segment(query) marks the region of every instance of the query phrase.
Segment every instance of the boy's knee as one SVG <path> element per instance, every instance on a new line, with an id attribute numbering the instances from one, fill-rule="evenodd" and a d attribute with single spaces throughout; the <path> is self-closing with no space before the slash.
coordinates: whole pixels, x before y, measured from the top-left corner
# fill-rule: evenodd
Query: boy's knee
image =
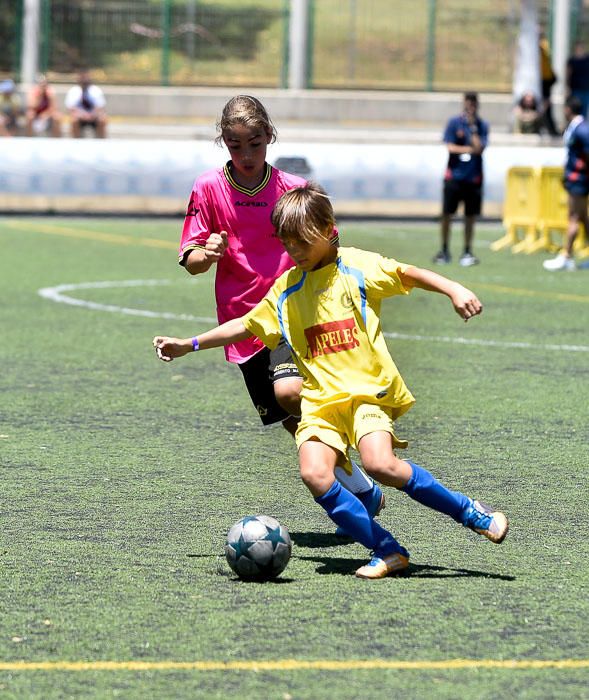
<path id="1" fill-rule="evenodd" d="M 368 475 L 380 483 L 398 488 L 403 487 L 411 476 L 411 469 L 407 462 L 398 458 L 394 455 L 389 455 L 382 457 L 376 457 L 367 462 L 363 461 L 363 466 Z"/>
<path id="2" fill-rule="evenodd" d="M 300 470 L 300 475 L 302 480 L 306 487 L 314 493 L 320 490 L 324 480 L 324 476 L 321 469 L 314 465 L 306 464 L 308 465 L 301 465 Z"/>
<path id="3" fill-rule="evenodd" d="M 300 400 L 301 380 L 297 379 L 282 379 L 274 383 L 274 391 L 277 402 L 287 412 L 292 415 L 300 415 Z"/>

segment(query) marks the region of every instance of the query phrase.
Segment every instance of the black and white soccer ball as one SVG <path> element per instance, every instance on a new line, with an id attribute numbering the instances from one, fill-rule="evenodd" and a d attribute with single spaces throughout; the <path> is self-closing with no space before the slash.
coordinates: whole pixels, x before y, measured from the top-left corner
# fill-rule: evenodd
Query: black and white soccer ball
<path id="1" fill-rule="evenodd" d="M 228 533 L 225 548 L 226 559 L 229 565 L 239 578 L 246 580 L 266 580 L 278 576 L 286 567 L 290 559 L 292 548 L 291 539 L 287 529 L 273 517 L 262 515 L 245 517 L 233 525 Z"/>

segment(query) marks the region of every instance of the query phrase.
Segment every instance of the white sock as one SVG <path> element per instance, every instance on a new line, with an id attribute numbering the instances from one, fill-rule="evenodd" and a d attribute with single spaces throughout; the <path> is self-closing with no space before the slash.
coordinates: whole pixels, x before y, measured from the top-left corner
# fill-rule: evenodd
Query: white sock
<path id="1" fill-rule="evenodd" d="M 373 487 L 374 482 L 353 460 L 349 460 L 352 468 L 352 474 L 348 474 L 343 467 L 335 467 L 335 477 L 346 489 L 355 494 L 362 493 L 371 490 Z"/>

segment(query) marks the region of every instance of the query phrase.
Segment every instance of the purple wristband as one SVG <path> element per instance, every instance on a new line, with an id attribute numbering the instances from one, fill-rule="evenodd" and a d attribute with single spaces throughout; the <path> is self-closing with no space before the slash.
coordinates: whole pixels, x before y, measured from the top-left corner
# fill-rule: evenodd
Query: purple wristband
<path id="1" fill-rule="evenodd" d="M 192 343 L 193 351 L 198 351 L 200 348 L 199 342 L 197 337 L 193 337 L 191 341 Z"/>

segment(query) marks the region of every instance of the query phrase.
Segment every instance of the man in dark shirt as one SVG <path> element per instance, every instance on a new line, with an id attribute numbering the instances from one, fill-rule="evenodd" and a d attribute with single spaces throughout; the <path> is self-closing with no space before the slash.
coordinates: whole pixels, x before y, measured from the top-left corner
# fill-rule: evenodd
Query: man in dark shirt
<path id="1" fill-rule="evenodd" d="M 555 258 L 544 261 L 543 268 L 549 271 L 573 271 L 576 267 L 573 255 L 573 247 L 582 226 L 584 236 L 589 230 L 588 204 L 589 186 L 589 125 L 582 113 L 582 103 L 577 97 L 571 96 L 566 100 L 564 112 L 568 125 L 564 135 L 566 149 L 566 160 L 564 170 L 564 186 L 568 196 L 568 222 L 565 245 L 563 249 Z"/>
<path id="2" fill-rule="evenodd" d="M 589 101 L 589 55 L 582 44 L 577 43 L 574 48 L 574 52 L 567 62 L 566 80 L 568 92 L 568 96 L 576 97 L 581 101 L 582 109 L 581 113 L 584 117 L 588 117 Z"/>
<path id="3" fill-rule="evenodd" d="M 481 213 L 483 182 L 483 163 L 482 154 L 488 143 L 489 125 L 478 116 L 478 95 L 472 91 L 464 94 L 464 103 L 462 113 L 450 119 L 446 126 L 443 139 L 447 146 L 449 157 L 444 179 L 443 206 L 441 225 L 441 249 L 433 259 L 436 264 L 447 264 L 452 260 L 449 249 L 451 221 L 461 201 L 464 205 L 464 249 L 459 261 L 462 266 L 476 265 L 480 261 L 472 254 L 472 247 L 475 220 Z"/>

